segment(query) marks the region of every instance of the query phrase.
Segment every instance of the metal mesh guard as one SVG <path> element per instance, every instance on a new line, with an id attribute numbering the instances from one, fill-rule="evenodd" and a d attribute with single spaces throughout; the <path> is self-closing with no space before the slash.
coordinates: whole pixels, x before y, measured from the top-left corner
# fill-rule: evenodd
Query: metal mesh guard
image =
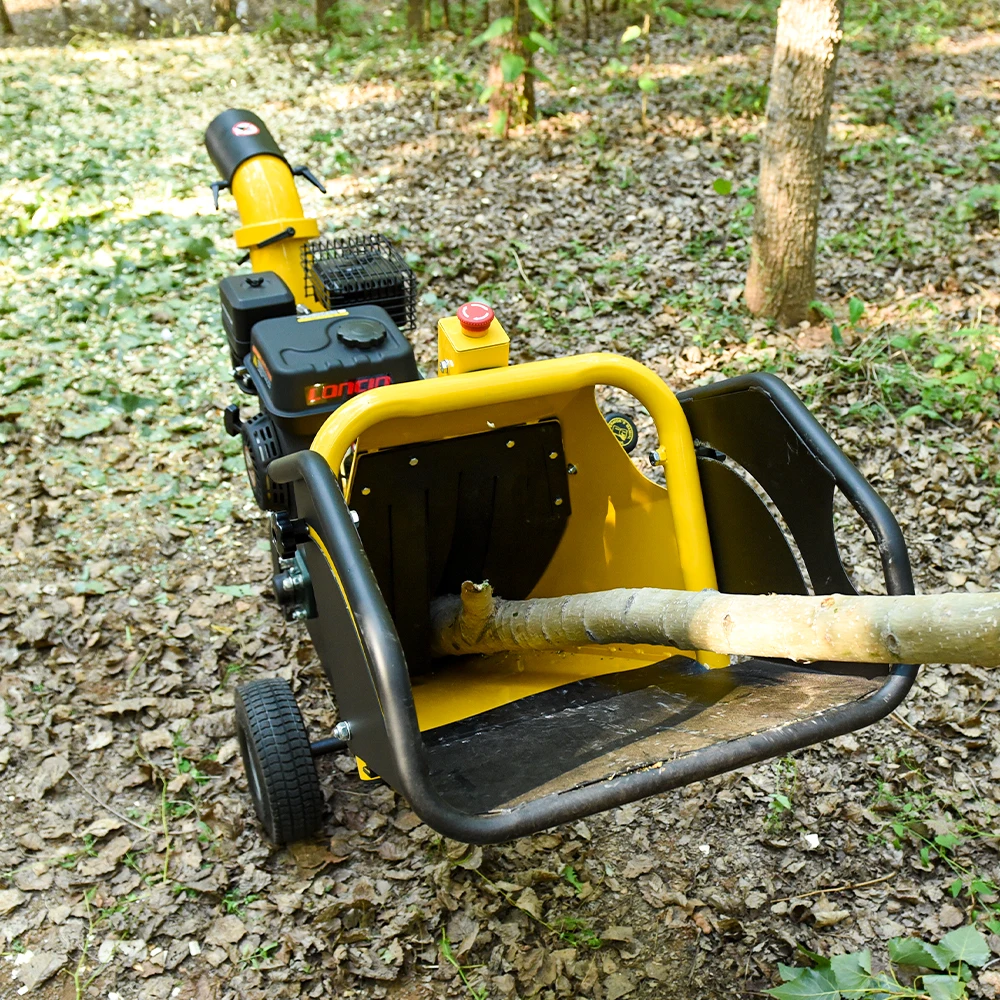
<path id="1" fill-rule="evenodd" d="M 309 242 L 303 246 L 303 264 L 306 296 L 312 295 L 328 310 L 354 305 L 377 305 L 386 311 L 401 330 L 413 329 L 415 321 L 416 279 L 400 253 L 386 237 L 374 235 L 326 238 Z"/>

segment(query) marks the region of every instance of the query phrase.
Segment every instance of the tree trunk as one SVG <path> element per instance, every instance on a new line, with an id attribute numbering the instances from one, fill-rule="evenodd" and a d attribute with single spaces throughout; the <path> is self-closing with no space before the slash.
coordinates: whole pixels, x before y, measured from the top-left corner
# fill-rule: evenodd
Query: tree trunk
<path id="1" fill-rule="evenodd" d="M 500 0 L 495 6 L 496 18 L 512 17 L 514 25 L 513 30 L 491 41 L 492 60 L 487 83 L 492 88 L 490 100 L 490 121 L 495 130 L 506 136 L 510 126 L 535 119 L 534 78 L 530 72 L 532 55 L 525 50 L 521 39 L 531 30 L 532 16 L 526 2 L 519 0 Z M 526 71 L 516 80 L 507 83 L 504 79 L 501 63 L 504 52 L 510 52 L 525 60 Z"/>
<path id="2" fill-rule="evenodd" d="M 215 15 L 215 31 L 228 31 L 236 21 L 234 5 L 233 0 L 213 0 L 213 8 Z"/>
<path id="3" fill-rule="evenodd" d="M 450 19 L 449 0 L 441 0 L 442 10 L 442 25 L 445 30 L 450 31 L 451 29 Z"/>
<path id="4" fill-rule="evenodd" d="M 316 4 L 315 11 L 317 28 L 320 33 L 327 36 L 331 35 L 336 31 L 337 13 L 336 0 L 316 0 Z"/>
<path id="5" fill-rule="evenodd" d="M 787 327 L 808 318 L 815 291 L 815 259 L 823 164 L 838 50 L 842 34 L 844 0 L 782 0 L 779 11 L 763 142 L 750 263 L 745 292 L 746 304 L 753 314 L 774 318 Z"/>
<path id="6" fill-rule="evenodd" d="M 7 35 L 14 35 L 15 32 L 5 5 L 4 0 L 0 0 L 0 34 Z"/>
<path id="7" fill-rule="evenodd" d="M 424 35 L 424 10 L 425 0 L 407 0 L 407 22 L 408 32 L 411 38 L 423 39 Z"/>
<path id="8" fill-rule="evenodd" d="M 132 32 L 135 37 L 145 37 L 149 30 L 150 23 L 149 10 L 141 0 L 132 0 L 131 8 L 132 16 Z"/>
<path id="9" fill-rule="evenodd" d="M 582 0 L 583 4 L 583 40 L 589 43 L 591 32 L 591 22 L 592 0 Z"/>
<path id="10" fill-rule="evenodd" d="M 807 597 L 779 595 L 730 595 L 707 591 L 696 592 L 646 589 L 622 589 L 556 598 L 509 601 L 495 599 L 488 584 L 464 583 L 461 595 L 439 598 L 432 605 L 434 655 L 457 655 L 530 649 L 555 650 L 598 644 L 648 644 L 734 655 L 776 657 L 805 661 L 820 660 L 885 663 L 961 662 L 985 666 L 1000 666 L 1000 594 L 950 594 L 894 597 L 837 595 Z"/>

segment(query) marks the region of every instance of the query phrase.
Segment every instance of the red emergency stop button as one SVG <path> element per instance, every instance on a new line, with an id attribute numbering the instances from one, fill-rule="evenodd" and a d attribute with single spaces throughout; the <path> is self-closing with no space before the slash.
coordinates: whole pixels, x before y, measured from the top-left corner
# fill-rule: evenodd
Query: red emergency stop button
<path id="1" fill-rule="evenodd" d="M 456 315 L 464 332 L 472 336 L 480 336 L 486 332 L 494 320 L 494 312 L 490 306 L 480 302 L 469 302 L 459 307 Z"/>

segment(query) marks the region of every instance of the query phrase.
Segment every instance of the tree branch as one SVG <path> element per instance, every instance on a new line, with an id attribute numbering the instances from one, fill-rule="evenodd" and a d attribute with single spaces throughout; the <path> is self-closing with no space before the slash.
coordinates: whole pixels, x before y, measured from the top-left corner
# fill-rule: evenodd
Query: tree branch
<path id="1" fill-rule="evenodd" d="M 779 657 L 802 661 L 822 660 L 891 663 L 966 662 L 984 666 L 1000 666 L 1000 594 L 950 594 L 888 597 L 876 596 L 832 595 L 809 597 L 782 595 L 741 595 L 648 589 L 621 589 L 555 598 L 510 601 L 494 598 L 490 584 L 465 582 L 460 596 L 439 597 L 432 605 L 433 655 L 458 655 L 519 650 L 562 650 L 601 644 L 647 644 L 736 655 Z"/>

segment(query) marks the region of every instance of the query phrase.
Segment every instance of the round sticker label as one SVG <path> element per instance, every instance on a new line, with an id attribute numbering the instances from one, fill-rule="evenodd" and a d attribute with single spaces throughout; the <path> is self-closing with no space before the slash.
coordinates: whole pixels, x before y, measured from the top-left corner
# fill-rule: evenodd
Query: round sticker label
<path id="1" fill-rule="evenodd" d="M 239 137 L 246 137 L 256 135 L 260 133 L 260 129 L 255 123 L 244 121 L 234 125 L 231 130 L 233 135 Z"/>
<path id="2" fill-rule="evenodd" d="M 609 427 L 625 451 L 630 452 L 634 449 L 638 440 L 638 431 L 636 426 L 630 418 L 621 414 L 611 414 L 606 419 Z"/>

